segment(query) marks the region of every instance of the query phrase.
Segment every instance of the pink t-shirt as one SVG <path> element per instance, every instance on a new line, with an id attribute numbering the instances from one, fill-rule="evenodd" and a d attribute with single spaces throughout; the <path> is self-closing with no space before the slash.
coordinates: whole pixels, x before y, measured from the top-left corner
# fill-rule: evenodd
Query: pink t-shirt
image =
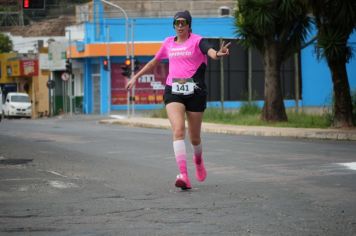
<path id="1" fill-rule="evenodd" d="M 207 56 L 200 51 L 199 44 L 202 38 L 201 36 L 191 33 L 189 38 L 183 43 L 178 43 L 174 41 L 174 36 L 166 38 L 163 43 L 160 49 L 155 56 L 155 60 L 169 59 L 169 73 L 166 80 L 166 84 L 172 86 L 172 78 L 191 78 L 195 73 L 201 64 L 203 63 L 207 64 Z"/>

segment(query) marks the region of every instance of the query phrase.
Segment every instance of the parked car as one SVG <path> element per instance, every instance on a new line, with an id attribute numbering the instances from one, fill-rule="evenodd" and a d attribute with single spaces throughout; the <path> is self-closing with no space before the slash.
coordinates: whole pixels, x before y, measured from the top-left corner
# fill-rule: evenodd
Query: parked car
<path id="1" fill-rule="evenodd" d="M 19 93 L 9 92 L 6 97 L 5 102 L 3 105 L 3 113 L 4 117 L 8 118 L 15 117 L 22 118 L 20 117 L 31 118 L 32 112 L 32 106 L 29 95 L 25 93 Z"/>

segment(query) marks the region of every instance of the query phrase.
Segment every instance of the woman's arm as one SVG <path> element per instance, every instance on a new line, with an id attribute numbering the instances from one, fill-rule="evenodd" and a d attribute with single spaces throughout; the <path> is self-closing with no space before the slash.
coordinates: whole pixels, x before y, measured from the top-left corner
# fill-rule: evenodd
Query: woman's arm
<path id="1" fill-rule="evenodd" d="M 231 43 L 232 42 L 230 42 L 225 45 L 225 44 L 224 40 L 221 45 L 219 50 L 217 52 L 215 49 L 211 48 L 208 50 L 207 55 L 211 58 L 215 60 L 221 59 L 219 58 L 225 56 L 229 55 L 229 50 L 228 48 Z"/>
<path id="2" fill-rule="evenodd" d="M 135 84 L 137 79 L 148 72 L 152 71 L 159 63 L 159 61 L 154 58 L 153 58 L 136 74 L 128 81 L 125 87 L 127 90 L 132 88 Z"/>

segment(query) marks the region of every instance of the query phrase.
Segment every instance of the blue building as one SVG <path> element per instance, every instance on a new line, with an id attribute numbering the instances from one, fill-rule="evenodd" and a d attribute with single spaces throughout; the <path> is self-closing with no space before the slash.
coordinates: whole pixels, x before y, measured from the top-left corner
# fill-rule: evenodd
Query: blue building
<path id="1" fill-rule="evenodd" d="M 105 18 L 101 1 L 94 1 L 94 21 L 84 23 L 85 36 L 84 40 L 71 47 L 71 57 L 81 62 L 83 66 L 83 83 L 84 87 L 83 112 L 88 114 L 93 113 L 107 114 L 114 110 L 127 109 L 127 93 L 124 89 L 126 79 L 122 74 L 122 66 L 128 55 L 134 55 L 142 66 L 152 58 L 158 50 L 165 37 L 175 35 L 171 18 L 137 18 L 127 21 L 123 18 L 113 19 Z M 318 61 L 314 52 L 314 45 L 310 46 L 302 50 L 300 55 L 301 87 L 301 98 L 298 104 L 303 107 L 325 107 L 331 105 L 332 89 L 331 75 L 325 61 Z M 167 72 L 167 62 L 163 62 L 152 74 L 145 76 L 138 81 L 135 95 L 136 109 L 151 109 L 163 107 L 162 102 L 162 90 Z M 193 16 L 192 28 L 194 33 L 200 34 L 204 37 L 216 40 L 220 38 L 236 40 L 234 18 L 229 17 L 199 18 Z M 356 88 L 356 62 L 353 58 L 347 65 L 350 86 L 354 91 Z M 231 95 L 223 105 L 229 108 L 239 108 L 243 99 Z M 286 107 L 295 107 L 295 99 L 285 99 Z M 230 61 L 224 69 L 228 71 L 234 70 L 236 63 Z M 208 106 L 219 106 L 219 100 L 215 98 L 210 99 Z M 110 58 L 110 70 L 106 70 L 103 65 L 105 58 Z M 350 44 L 356 45 L 356 33 L 350 39 Z M 237 54 L 243 50 L 236 46 Z M 235 86 L 245 86 L 243 81 Z M 239 77 L 239 72 L 234 73 L 235 77 Z M 259 98 L 260 103 L 263 104 L 263 99 Z M 127 23 L 133 24 L 127 28 Z M 235 58 L 239 60 L 239 54 Z M 134 44 L 130 45 L 133 39 Z"/>

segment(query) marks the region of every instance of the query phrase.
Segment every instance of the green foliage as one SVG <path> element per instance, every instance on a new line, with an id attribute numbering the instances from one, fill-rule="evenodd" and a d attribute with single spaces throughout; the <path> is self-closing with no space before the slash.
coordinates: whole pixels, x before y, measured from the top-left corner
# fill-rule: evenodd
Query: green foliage
<path id="1" fill-rule="evenodd" d="M 257 112 L 258 109 L 247 112 L 243 114 L 239 112 L 223 112 L 219 109 L 207 109 L 204 115 L 204 122 L 208 122 L 217 123 L 237 125 L 258 126 L 286 127 L 307 128 L 327 128 L 331 126 L 331 121 L 327 114 L 319 115 L 315 115 L 302 113 L 288 112 L 288 122 L 268 122 L 260 120 L 260 112 Z M 251 107 L 247 108 L 251 110 Z"/>
<path id="2" fill-rule="evenodd" d="M 237 3 L 237 8 L 235 15 L 236 34 L 240 40 L 239 44 L 246 48 L 256 48 L 262 55 L 264 59 L 265 80 L 266 82 L 266 94 L 263 112 L 261 118 L 264 120 L 274 121 L 287 120 L 287 116 L 285 112 L 281 87 L 277 86 L 281 79 L 280 74 L 281 64 L 297 51 L 304 45 L 311 26 L 311 19 L 307 16 L 308 10 L 307 6 L 303 1 L 287 0 L 239 0 Z"/>
<path id="3" fill-rule="evenodd" d="M 0 32 L 0 53 L 4 53 L 11 52 L 13 48 L 13 45 L 11 39 L 6 35 Z"/>
<path id="4" fill-rule="evenodd" d="M 210 122 L 221 121 L 217 123 L 230 123 L 231 121 L 236 119 L 236 116 L 239 114 L 236 112 L 224 112 L 220 109 L 216 108 L 210 108 L 206 110 L 204 114 L 204 118 L 203 118 L 205 122 Z"/>
<path id="5" fill-rule="evenodd" d="M 236 125 L 259 126 L 289 127 L 306 128 L 327 128 L 331 126 L 332 122 L 330 118 L 330 114 L 326 113 L 322 115 L 315 115 L 302 113 L 288 112 L 288 122 L 270 122 L 262 121 L 260 118 L 261 109 L 255 104 L 248 104 L 242 106 L 238 112 L 236 110 L 226 111 L 223 112 L 221 109 L 215 108 L 209 108 L 205 110 L 203 121 L 206 122 Z M 160 109 L 162 110 L 157 110 L 152 113 L 151 117 L 158 118 L 167 118 L 167 115 L 165 109 Z M 356 103 L 356 97 L 355 100 Z"/>
<path id="6" fill-rule="evenodd" d="M 167 118 L 167 116 L 166 109 L 161 109 L 157 110 L 154 110 L 152 111 L 150 116 L 154 118 Z"/>
<path id="7" fill-rule="evenodd" d="M 346 33 L 338 29 L 331 29 L 333 30 L 326 29 L 318 32 L 318 39 L 316 47 L 316 52 L 319 60 L 325 58 L 330 62 L 336 62 L 341 61 L 347 63 L 352 56 L 352 48 L 346 44 L 349 36 L 344 34 Z"/>
<path id="8" fill-rule="evenodd" d="M 318 38 L 316 51 L 319 58 L 325 58 L 329 61 L 341 61 L 346 63 L 352 56 L 352 48 L 346 44 L 351 33 L 355 30 L 356 20 L 356 0 L 345 0 L 341 1 L 337 0 L 314 0 L 309 2 L 308 2 L 313 10 L 313 14 L 315 15 L 315 20 L 318 30 Z"/>
<path id="9" fill-rule="evenodd" d="M 284 126 L 287 127 L 294 127 L 301 128 L 303 127 L 308 128 L 327 128 L 331 126 L 331 121 L 328 113 L 321 115 L 310 114 L 302 113 L 288 112 L 288 122 L 284 122 L 278 125 L 282 127 Z"/>
<path id="10" fill-rule="evenodd" d="M 271 43 L 276 43 L 281 46 L 280 55 L 283 60 L 295 52 L 304 44 L 311 25 L 311 20 L 307 15 L 307 7 L 302 1 L 286 0 L 281 1 L 269 0 L 238 0 L 238 9 L 235 13 L 235 23 L 237 36 L 241 39 L 240 44 L 245 47 L 254 47 L 263 52 Z"/>
<path id="11" fill-rule="evenodd" d="M 239 114 L 242 115 L 252 115 L 261 114 L 261 108 L 255 103 L 245 103 L 240 107 L 239 111 Z"/>
<path id="12" fill-rule="evenodd" d="M 355 29 L 356 23 L 356 0 L 345 0 L 341 1 L 337 0 L 314 0 L 308 2 L 313 11 L 313 15 L 315 16 L 315 22 L 318 29 L 316 51 L 319 59 L 326 59 L 329 67 L 332 72 L 335 98 L 335 113 L 339 113 L 332 117 L 334 120 L 333 122 L 335 126 L 342 126 L 347 127 L 352 126 L 351 117 L 350 95 L 346 85 L 348 79 L 343 70 L 344 70 L 345 65 L 353 55 L 353 51 L 352 46 L 348 44 L 348 40 L 351 34 Z"/>

